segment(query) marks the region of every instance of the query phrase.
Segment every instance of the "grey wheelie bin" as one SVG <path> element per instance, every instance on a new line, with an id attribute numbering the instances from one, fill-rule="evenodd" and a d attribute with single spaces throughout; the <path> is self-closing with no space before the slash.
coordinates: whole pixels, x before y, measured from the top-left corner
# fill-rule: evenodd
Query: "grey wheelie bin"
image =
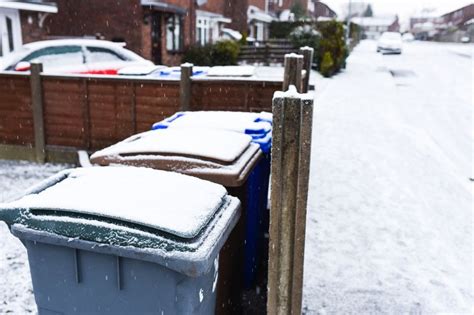
<path id="1" fill-rule="evenodd" d="M 91 162 L 102 166 L 117 164 L 147 167 L 164 170 L 170 170 L 188 175 L 194 176 L 224 185 L 231 195 L 239 198 L 242 203 L 242 216 L 220 255 L 220 271 L 218 285 L 217 307 L 216 312 L 222 314 L 239 313 L 242 305 L 242 293 L 245 283 L 246 275 L 255 280 L 260 255 L 257 244 L 261 237 L 262 232 L 259 228 L 260 211 L 263 210 L 259 201 L 259 192 L 257 188 L 260 162 L 263 158 L 263 154 L 258 145 L 252 142 L 252 138 L 244 134 L 220 130 L 213 130 L 186 128 L 188 129 L 168 129 L 149 131 L 131 137 L 110 147 L 94 153 L 91 157 Z"/>
<path id="2" fill-rule="evenodd" d="M 19 238 L 27 248 L 36 303 L 40 314 L 213 314 L 215 309 L 216 288 L 219 271 L 219 252 L 240 216 L 240 202 L 227 194 L 225 188 L 220 185 L 181 174 L 136 167 L 98 167 L 64 171 L 37 186 L 19 200 L 0 206 L 0 219 L 7 223 L 13 235 Z"/>

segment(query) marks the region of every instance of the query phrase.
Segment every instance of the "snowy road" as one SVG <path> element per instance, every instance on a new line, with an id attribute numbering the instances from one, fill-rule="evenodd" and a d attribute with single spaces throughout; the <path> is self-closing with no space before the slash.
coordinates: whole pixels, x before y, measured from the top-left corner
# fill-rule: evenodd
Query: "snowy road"
<path id="1" fill-rule="evenodd" d="M 383 56 L 375 52 L 375 43 L 366 41 L 360 44 L 349 59 L 347 71 L 333 78 L 316 100 L 313 154 L 305 266 L 304 306 L 307 314 L 403 314 L 472 313 L 473 298 L 472 285 L 473 248 L 472 183 L 472 86 L 472 46 L 464 46 L 428 43 L 412 43 L 405 45 L 403 54 Z"/>

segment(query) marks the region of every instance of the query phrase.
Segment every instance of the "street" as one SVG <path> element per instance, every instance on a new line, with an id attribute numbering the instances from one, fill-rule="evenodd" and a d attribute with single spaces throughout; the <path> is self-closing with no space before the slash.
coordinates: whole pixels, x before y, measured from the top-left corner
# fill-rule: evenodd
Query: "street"
<path id="1" fill-rule="evenodd" d="M 400 314 L 471 313 L 473 304 L 472 276 L 472 195 L 472 46 L 420 42 L 406 43 L 402 55 L 377 55 L 375 42 L 364 41 L 351 53 L 346 71 L 329 80 L 329 84 L 316 95 L 308 219 L 305 260 L 304 309 L 307 314 Z"/>

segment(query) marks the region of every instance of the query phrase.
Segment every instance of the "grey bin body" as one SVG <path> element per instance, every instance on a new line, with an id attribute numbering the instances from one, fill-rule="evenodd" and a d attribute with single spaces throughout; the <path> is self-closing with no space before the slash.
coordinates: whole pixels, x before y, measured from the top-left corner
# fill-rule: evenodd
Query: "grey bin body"
<path id="1" fill-rule="evenodd" d="M 219 252 L 238 220 L 240 213 L 240 204 L 237 199 L 229 196 L 215 184 L 179 174 L 133 167 L 107 167 L 76 170 L 63 172 L 45 181 L 20 200 L 0 206 L 0 218 L 8 224 L 13 235 L 19 238 L 27 249 L 36 303 L 40 314 L 214 314 L 216 301 L 216 288 L 219 271 Z M 124 218 L 111 217 L 108 211 L 91 212 L 89 203 L 73 210 L 60 204 L 54 206 L 54 196 L 62 190 L 53 191 L 64 182 L 71 188 L 80 189 L 86 182 L 75 184 L 75 176 L 87 176 L 96 173 L 100 174 L 92 180 L 102 180 L 112 186 L 101 192 L 104 199 L 113 197 L 114 183 L 122 175 L 129 177 L 123 182 L 135 189 L 135 196 L 139 198 L 150 192 L 153 187 L 142 192 L 139 186 L 144 178 L 153 179 L 159 194 L 160 178 L 177 179 L 175 184 L 185 187 L 201 187 L 204 192 L 216 193 L 214 200 L 219 200 L 217 204 L 212 204 L 209 211 L 201 211 L 196 220 L 199 229 L 191 235 L 184 229 L 169 229 L 165 232 L 158 230 L 169 226 L 166 221 L 146 217 L 142 223 L 136 220 L 132 224 Z M 181 208 L 177 206 L 173 211 L 189 211 L 185 208 L 194 201 L 188 199 Z M 130 196 L 115 196 L 118 206 Z M 152 204 L 148 210 L 156 209 L 165 215 L 167 212 Z M 74 199 L 83 196 L 65 196 Z M 112 173 L 116 177 L 107 181 Z M 89 187 L 89 193 L 97 189 Z M 105 187 L 99 183 L 98 187 Z"/>
<path id="2" fill-rule="evenodd" d="M 212 288 L 218 274 L 214 264 L 206 274 L 196 277 L 190 277 L 158 264 L 134 258 L 130 258 L 104 252 L 97 246 L 93 249 L 94 244 L 81 244 L 82 248 L 87 247 L 91 249 L 78 249 L 80 240 L 73 244 L 55 234 L 47 233 L 41 234 L 34 230 L 14 225 L 11 232 L 21 240 L 27 249 L 35 297 L 39 314 L 85 314 L 98 313 L 121 314 L 214 314 L 216 291 Z"/>
<path id="3" fill-rule="evenodd" d="M 247 279 L 253 284 L 257 275 L 257 268 L 262 255 L 259 251 L 258 244 L 263 235 L 263 231 L 259 228 L 259 222 L 265 209 L 261 199 L 267 195 L 260 192 L 260 181 L 262 169 L 263 154 L 258 145 L 252 142 L 252 137 L 234 132 L 218 130 L 204 131 L 198 128 L 187 128 L 180 130 L 160 130 L 150 131 L 135 135 L 110 147 L 95 153 L 91 156 L 91 163 L 105 166 L 119 164 L 165 170 L 170 170 L 208 180 L 225 186 L 231 196 L 238 197 L 242 204 L 242 216 L 226 243 L 220 255 L 220 268 L 216 314 L 236 314 L 242 312 L 242 295 Z M 229 143 L 234 145 L 234 155 L 226 155 L 222 146 Z M 190 152 L 185 152 L 191 142 L 196 147 Z M 240 146 L 240 150 L 235 149 Z"/>

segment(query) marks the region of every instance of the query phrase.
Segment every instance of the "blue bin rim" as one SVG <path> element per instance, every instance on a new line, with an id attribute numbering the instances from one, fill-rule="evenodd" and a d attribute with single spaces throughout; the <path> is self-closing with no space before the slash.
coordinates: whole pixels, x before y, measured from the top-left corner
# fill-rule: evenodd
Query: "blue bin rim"
<path id="1" fill-rule="evenodd" d="M 261 116 L 254 119 L 253 123 L 266 123 L 260 128 L 251 128 L 245 129 L 245 133 L 253 136 L 262 135 L 263 138 L 267 133 L 271 132 L 271 126 L 270 129 L 265 125 L 269 124 L 272 125 L 272 120 L 265 117 L 266 116 Z M 189 112 L 178 112 L 173 115 L 159 122 L 154 123 L 152 126 L 152 130 L 165 129 L 169 127 L 173 122 L 182 117 L 186 115 Z"/>

